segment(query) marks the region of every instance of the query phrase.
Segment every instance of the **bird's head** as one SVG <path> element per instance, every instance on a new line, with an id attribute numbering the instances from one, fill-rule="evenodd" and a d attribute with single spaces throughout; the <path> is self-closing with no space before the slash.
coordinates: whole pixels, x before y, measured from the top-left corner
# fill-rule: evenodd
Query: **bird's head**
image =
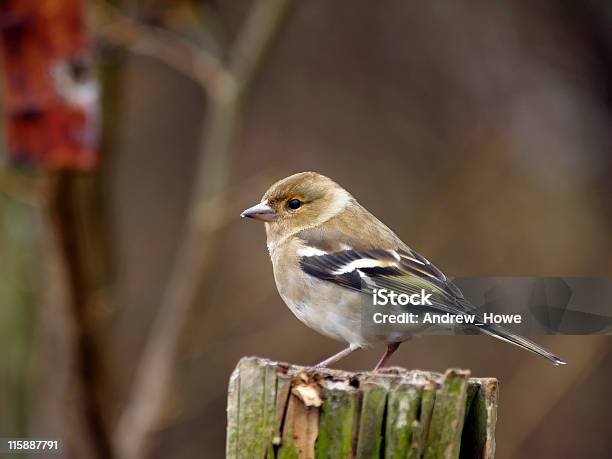
<path id="1" fill-rule="evenodd" d="M 241 216 L 260 220 L 266 222 L 266 227 L 269 234 L 286 235 L 294 234 L 303 229 L 316 226 L 332 218 L 344 210 L 353 198 L 347 191 L 326 176 L 313 172 L 302 172 L 283 179 L 272 185 L 265 193 L 260 203 L 244 211 Z"/>

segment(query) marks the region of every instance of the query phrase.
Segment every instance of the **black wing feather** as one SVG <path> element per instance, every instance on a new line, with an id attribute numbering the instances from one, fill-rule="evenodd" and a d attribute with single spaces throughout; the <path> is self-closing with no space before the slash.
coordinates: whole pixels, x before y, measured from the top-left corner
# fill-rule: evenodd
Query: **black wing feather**
<path id="1" fill-rule="evenodd" d="M 371 294 L 374 288 L 386 288 L 401 293 L 411 293 L 419 292 L 421 288 L 432 291 L 437 296 L 439 301 L 454 304 L 463 300 L 463 296 L 458 288 L 437 268 L 421 255 L 414 251 L 401 249 L 396 251 L 381 249 L 371 249 L 362 251 L 350 250 L 345 250 L 321 255 L 305 256 L 300 259 L 300 266 L 305 273 L 323 280 L 333 282 L 344 287 L 360 291 L 366 294 Z M 348 272 L 344 272 L 351 262 L 362 260 L 372 260 L 372 266 L 356 267 Z M 464 305 L 461 309 L 467 309 Z"/>

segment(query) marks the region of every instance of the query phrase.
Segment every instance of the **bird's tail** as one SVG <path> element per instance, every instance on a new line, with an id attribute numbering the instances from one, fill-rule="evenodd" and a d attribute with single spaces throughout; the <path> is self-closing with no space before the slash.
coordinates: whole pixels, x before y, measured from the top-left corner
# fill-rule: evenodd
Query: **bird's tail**
<path id="1" fill-rule="evenodd" d="M 549 360 L 556 365 L 567 365 L 564 360 L 533 342 L 521 336 L 511 332 L 501 327 L 493 325 L 488 325 L 484 327 L 478 327 L 481 332 L 518 346 L 541 356 Z"/>

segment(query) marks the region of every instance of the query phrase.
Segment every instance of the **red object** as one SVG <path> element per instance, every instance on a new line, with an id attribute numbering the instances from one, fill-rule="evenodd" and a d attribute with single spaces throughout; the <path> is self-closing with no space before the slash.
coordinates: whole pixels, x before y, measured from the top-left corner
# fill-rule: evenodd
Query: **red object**
<path id="1" fill-rule="evenodd" d="M 90 170 L 96 165 L 99 134 L 98 100 L 99 88 L 91 70 L 90 43 L 85 25 L 84 0 L 2 0 L 0 4 L 0 41 L 3 60 L 4 80 L 4 101 L 2 105 L 6 115 L 6 127 L 10 158 L 17 163 L 30 165 L 49 170 Z"/>

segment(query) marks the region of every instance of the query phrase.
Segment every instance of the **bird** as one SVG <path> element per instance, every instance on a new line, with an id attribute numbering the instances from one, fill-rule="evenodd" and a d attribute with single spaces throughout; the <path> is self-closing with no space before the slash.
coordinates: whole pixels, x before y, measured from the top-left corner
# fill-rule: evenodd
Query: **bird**
<path id="1" fill-rule="evenodd" d="M 319 333 L 346 344 L 346 348 L 317 364 L 316 367 L 329 367 L 356 350 L 386 345 L 386 349 L 373 371 L 383 368 L 402 342 L 411 338 L 413 331 L 407 328 L 404 333 L 367 334 L 362 326 L 364 308 L 372 304 L 372 295 L 382 288 L 401 294 L 411 295 L 424 289 L 432 294 L 430 305 L 412 306 L 422 311 L 443 314 L 450 314 L 454 317 L 478 314 L 476 308 L 466 300 L 458 287 L 428 260 L 403 242 L 396 234 L 360 204 L 348 191 L 328 177 L 316 172 L 301 172 L 277 181 L 264 194 L 260 202 L 242 212 L 241 217 L 263 221 L 277 290 L 286 305 L 299 320 Z M 565 361 L 537 344 L 496 324 L 467 325 L 466 327 L 515 345 L 544 357 L 556 365 L 566 365 Z"/>

